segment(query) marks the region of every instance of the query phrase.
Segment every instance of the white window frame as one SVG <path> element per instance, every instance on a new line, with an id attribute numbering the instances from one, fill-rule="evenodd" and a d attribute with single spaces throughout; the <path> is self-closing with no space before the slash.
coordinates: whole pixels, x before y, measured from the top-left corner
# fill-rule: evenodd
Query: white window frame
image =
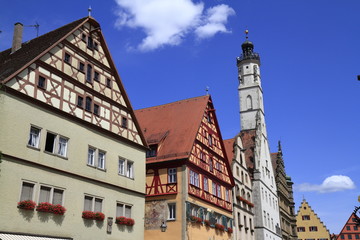
<path id="1" fill-rule="evenodd" d="M 122 157 L 119 157 L 118 164 L 118 174 L 125 177 L 132 179 L 134 179 L 134 167 L 135 163 L 134 162 L 129 160 Z"/>
<path id="2" fill-rule="evenodd" d="M 68 144 L 69 138 L 66 137 L 50 131 L 47 131 L 46 135 L 45 144 L 45 150 L 43 151 L 50 153 L 66 158 L 67 157 L 68 149 Z M 48 141 L 48 134 L 55 136 L 52 143 L 52 150 L 50 151 L 46 150 L 46 148 Z"/>
<path id="3" fill-rule="evenodd" d="M 19 200 L 21 201 L 28 200 L 34 200 L 35 193 L 35 189 L 36 183 L 29 181 L 22 181 L 20 192 Z M 31 197 L 28 199 L 24 197 L 23 198 L 23 194 L 24 184 L 28 185 L 32 185 L 31 188 Z"/>
<path id="4" fill-rule="evenodd" d="M 125 216 L 123 217 L 131 218 L 132 216 L 133 209 L 133 205 L 121 202 L 117 202 L 116 205 L 116 217 L 118 217 Z M 122 205 L 122 213 L 119 213 L 118 209 L 118 205 L 119 206 Z M 126 213 L 126 209 L 130 209 L 130 213 L 129 215 Z"/>
<path id="5" fill-rule="evenodd" d="M 86 194 L 84 196 L 84 211 L 103 212 L 104 198 L 92 195 Z M 86 206 L 85 202 L 86 198 L 91 198 L 91 205 L 90 209 L 86 209 Z M 101 207 L 100 211 L 98 211 L 96 208 L 95 210 L 96 205 L 95 207 L 96 202 L 101 202 L 100 209 Z"/>
<path id="6" fill-rule="evenodd" d="M 177 181 L 177 169 L 175 168 L 168 168 L 168 183 L 176 183 Z"/>
<path id="7" fill-rule="evenodd" d="M 209 192 L 209 183 L 208 178 L 204 176 L 203 181 L 203 187 L 204 191 Z"/>
<path id="8" fill-rule="evenodd" d="M 225 189 L 225 201 L 229 202 L 230 201 L 229 194 L 229 190 L 227 189 Z"/>
<path id="9" fill-rule="evenodd" d="M 26 144 L 30 147 L 36 148 L 39 149 L 40 140 L 41 134 L 41 128 L 31 125 L 29 135 L 28 144 Z M 31 130 L 38 131 L 37 133 L 36 133 Z"/>
<path id="10" fill-rule="evenodd" d="M 217 196 L 217 185 L 213 180 L 212 185 L 212 195 Z"/>
<path id="11" fill-rule="evenodd" d="M 190 184 L 195 186 L 199 188 L 200 187 L 199 174 L 200 173 L 195 172 L 192 170 L 190 170 Z"/>
<path id="12" fill-rule="evenodd" d="M 38 199 L 38 203 L 44 202 L 48 202 L 54 204 L 59 204 L 63 206 L 64 204 L 64 198 L 65 190 L 66 189 L 44 184 L 40 184 L 38 193 L 39 195 Z M 48 201 L 41 201 L 42 188 L 50 188 L 49 197 Z M 57 191 L 55 190 L 61 191 L 61 199 L 60 203 L 54 203 L 54 191 Z"/>
<path id="13" fill-rule="evenodd" d="M 168 203 L 168 216 L 167 220 L 169 221 L 169 220 L 171 221 L 176 220 L 176 203 Z"/>
<path id="14" fill-rule="evenodd" d="M 88 147 L 87 160 L 87 165 L 92 167 L 96 167 L 98 169 L 105 170 L 106 168 L 106 151 L 99 149 L 89 145 Z"/>

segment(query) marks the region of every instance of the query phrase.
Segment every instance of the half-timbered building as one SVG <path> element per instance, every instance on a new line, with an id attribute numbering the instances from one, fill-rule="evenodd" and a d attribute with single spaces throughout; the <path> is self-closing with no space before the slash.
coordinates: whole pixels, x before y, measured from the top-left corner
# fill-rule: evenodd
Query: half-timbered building
<path id="1" fill-rule="evenodd" d="M 234 222 L 233 233 L 234 239 L 249 240 L 255 240 L 254 219 L 254 205 L 252 189 L 252 182 L 248 168 L 252 164 L 246 162 L 245 153 L 246 149 L 244 148 L 242 140 L 239 133 L 235 138 L 231 139 L 224 140 L 225 149 L 231 166 L 235 182 L 235 185 L 233 189 L 233 214 Z"/>
<path id="2" fill-rule="evenodd" d="M 145 156 L 147 145 L 111 56 L 98 22 L 90 16 L 73 22 L 32 40 L 22 43 L 22 23 L 15 24 L 13 47 L 0 53 L 0 149 L 2 158 L 0 180 L 1 203 L 0 208 L 0 238 L 11 235 L 14 240 L 21 235 L 34 235 L 39 239 L 45 239 L 45 236 L 55 239 L 143 239 L 144 227 L 143 219 L 145 195 Z"/>
<path id="3" fill-rule="evenodd" d="M 225 151 L 211 96 L 201 96 L 167 104 L 138 110 L 135 111 L 150 149 L 147 153 L 146 164 L 146 193 L 145 216 L 145 239 L 232 239 L 232 189 L 234 182 L 230 166 Z M 165 232 L 160 232 L 160 225 L 167 227 Z"/>

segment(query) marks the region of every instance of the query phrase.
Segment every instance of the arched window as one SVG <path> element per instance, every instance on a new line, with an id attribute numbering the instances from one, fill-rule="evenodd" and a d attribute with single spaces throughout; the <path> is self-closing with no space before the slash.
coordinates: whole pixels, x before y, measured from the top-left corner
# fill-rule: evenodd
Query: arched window
<path id="1" fill-rule="evenodd" d="M 250 197 L 250 193 L 247 193 L 247 200 L 250 201 L 251 201 Z"/>
<path id="2" fill-rule="evenodd" d="M 245 198 L 245 190 L 243 188 L 241 191 L 241 196 Z"/>
<path id="3" fill-rule="evenodd" d="M 252 104 L 252 99 L 250 95 L 248 95 L 246 99 L 246 103 L 247 109 L 253 109 L 253 104 L 252 106 L 253 102 Z"/>

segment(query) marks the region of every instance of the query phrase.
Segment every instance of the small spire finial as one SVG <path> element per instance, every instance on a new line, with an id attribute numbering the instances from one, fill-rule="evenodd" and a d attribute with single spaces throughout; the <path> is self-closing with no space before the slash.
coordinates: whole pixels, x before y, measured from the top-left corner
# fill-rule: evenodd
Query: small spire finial
<path id="1" fill-rule="evenodd" d="M 206 89 L 206 95 L 209 95 L 209 87 L 207 85 L 205 91 Z"/>
<path id="2" fill-rule="evenodd" d="M 246 28 L 245 32 L 246 36 L 246 41 L 248 38 L 248 34 L 249 32 Z"/>
<path id="3" fill-rule="evenodd" d="M 89 6 L 88 11 L 88 16 L 91 17 L 91 14 L 92 10 L 91 6 Z"/>

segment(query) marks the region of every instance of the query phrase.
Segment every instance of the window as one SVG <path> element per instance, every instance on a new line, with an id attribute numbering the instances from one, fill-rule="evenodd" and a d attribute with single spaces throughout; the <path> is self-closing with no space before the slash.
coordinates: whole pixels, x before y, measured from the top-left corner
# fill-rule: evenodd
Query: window
<path id="1" fill-rule="evenodd" d="M 82 41 L 86 41 L 86 34 L 83 33 L 81 37 L 82 39 Z"/>
<path id="2" fill-rule="evenodd" d="M 98 50 L 98 43 L 96 42 L 94 42 L 94 49 L 97 50 Z"/>
<path id="3" fill-rule="evenodd" d="M 157 154 L 157 147 L 158 145 L 156 144 L 151 145 L 149 146 L 150 150 L 147 150 L 146 155 L 147 159 L 149 157 L 155 157 Z"/>
<path id="4" fill-rule="evenodd" d="M 92 101 L 91 97 L 86 97 L 85 108 L 85 110 L 90 111 L 92 110 Z"/>
<path id="5" fill-rule="evenodd" d="M 102 198 L 86 195 L 85 194 L 84 201 L 84 211 L 102 212 L 102 206 L 103 200 Z"/>
<path id="6" fill-rule="evenodd" d="M 94 72 L 94 79 L 95 81 L 99 81 L 99 72 L 95 71 Z"/>
<path id="7" fill-rule="evenodd" d="M 230 201 L 229 196 L 229 190 L 227 189 L 225 189 L 225 201 L 229 202 Z"/>
<path id="8" fill-rule="evenodd" d="M 203 187 L 204 191 L 208 192 L 209 190 L 208 182 L 208 178 L 206 177 L 204 177 L 203 180 Z"/>
<path id="9" fill-rule="evenodd" d="M 89 63 L 87 66 L 87 68 L 86 81 L 90 83 L 92 82 L 92 67 Z"/>
<path id="10" fill-rule="evenodd" d="M 211 157 L 209 160 L 209 171 L 212 172 L 213 172 L 213 160 Z"/>
<path id="11" fill-rule="evenodd" d="M 345 238 L 344 234 L 339 235 L 341 236 L 341 239 L 345 239 Z"/>
<path id="12" fill-rule="evenodd" d="M 84 72 L 85 67 L 84 63 L 80 62 L 79 63 L 79 71 Z"/>
<path id="13" fill-rule="evenodd" d="M 64 56 L 64 62 L 69 63 L 70 63 L 71 56 L 69 55 L 71 54 L 65 53 Z"/>
<path id="14" fill-rule="evenodd" d="M 106 86 L 109 88 L 111 88 L 111 79 L 107 78 L 106 81 Z"/>
<path id="15" fill-rule="evenodd" d="M 310 220 L 310 216 L 308 215 L 303 215 L 302 218 L 302 220 Z"/>
<path id="16" fill-rule="evenodd" d="M 215 182 L 212 182 L 212 195 L 216 196 L 217 194 L 216 195 L 217 190 L 217 186 Z"/>
<path id="17" fill-rule="evenodd" d="M 311 232 L 317 231 L 317 226 L 310 226 L 309 229 L 310 233 Z"/>
<path id="18" fill-rule="evenodd" d="M 126 177 L 130 178 L 134 178 L 134 169 L 133 164 L 134 166 L 133 162 L 127 161 L 127 166 Z"/>
<path id="19" fill-rule="evenodd" d="M 94 105 L 94 113 L 95 115 L 99 115 L 99 107 L 100 109 L 99 105 L 95 104 Z"/>
<path id="20" fill-rule="evenodd" d="M 88 37 L 87 46 L 88 48 L 93 49 L 94 43 L 93 39 L 90 37 Z"/>
<path id="21" fill-rule="evenodd" d="M 106 152 L 95 148 L 90 146 L 89 145 L 88 150 L 87 165 L 95 167 L 96 166 L 100 169 L 105 169 L 106 165 Z M 95 158 L 97 161 L 97 163 L 95 163 Z"/>
<path id="22" fill-rule="evenodd" d="M 83 97 L 79 96 L 78 95 L 77 102 L 77 106 L 83 108 L 83 104 L 84 100 L 83 102 Z"/>
<path id="23" fill-rule="evenodd" d="M 355 234 L 355 239 L 360 239 L 359 234 Z"/>
<path id="24" fill-rule="evenodd" d="M 28 145 L 29 146 L 36 148 L 39 148 L 40 134 L 40 129 L 33 126 L 31 126 L 30 132 L 29 136 Z"/>
<path id="25" fill-rule="evenodd" d="M 191 170 L 190 171 L 190 184 L 196 186 L 196 187 L 200 187 L 199 180 L 199 174 Z"/>
<path id="26" fill-rule="evenodd" d="M 208 123 L 212 123 L 210 113 L 208 113 L 207 112 L 206 117 Z"/>
<path id="27" fill-rule="evenodd" d="M 98 156 L 98 168 L 103 169 L 105 169 L 105 152 L 101 151 L 99 151 Z"/>
<path id="28" fill-rule="evenodd" d="M 168 171 L 168 183 L 176 183 L 177 181 L 177 169 L 175 168 L 169 168 Z"/>
<path id="29" fill-rule="evenodd" d="M 118 174 L 121 175 L 125 176 L 129 178 L 134 178 L 134 164 L 133 162 L 123 158 L 119 157 L 119 163 Z"/>
<path id="30" fill-rule="evenodd" d="M 346 226 L 346 230 L 351 230 L 350 227 L 351 226 Z"/>
<path id="31" fill-rule="evenodd" d="M 122 117 L 122 120 L 121 125 L 123 128 L 127 128 L 128 123 L 127 122 L 127 118 L 126 117 Z"/>
<path id="32" fill-rule="evenodd" d="M 352 239 L 352 235 L 350 234 L 348 234 L 348 239 Z"/>
<path id="33" fill-rule="evenodd" d="M 53 133 L 47 132 L 45 147 L 45 151 L 48 152 L 56 154 L 61 156 L 66 157 L 67 153 L 67 149 L 68 139 L 66 138 Z"/>
<path id="34" fill-rule="evenodd" d="M 38 81 L 38 87 L 45 89 L 46 85 L 46 81 L 45 77 L 41 76 L 39 76 Z"/>
<path id="35" fill-rule="evenodd" d="M 20 201 L 29 200 L 33 200 L 33 193 L 35 184 L 27 182 L 23 182 L 22 185 L 20 199 Z"/>
<path id="36" fill-rule="evenodd" d="M 44 202 L 48 202 L 54 204 L 58 204 L 62 205 L 63 201 L 63 197 L 64 191 L 63 189 L 60 189 L 49 186 L 40 186 L 40 192 L 39 199 L 39 203 Z"/>
<path id="37" fill-rule="evenodd" d="M 358 226 L 354 226 L 354 228 L 353 226 L 354 230 L 358 230 Z"/>
<path id="38" fill-rule="evenodd" d="M 132 206 L 133 205 L 130 205 L 122 203 L 117 203 L 116 214 L 117 217 L 123 216 L 127 218 L 131 218 Z"/>
<path id="39" fill-rule="evenodd" d="M 213 145 L 212 135 L 210 133 L 208 136 L 208 143 L 210 147 Z"/>
<path id="40" fill-rule="evenodd" d="M 176 204 L 174 203 L 169 203 L 168 206 L 168 220 L 175 220 L 176 218 Z"/>
<path id="41" fill-rule="evenodd" d="M 221 187 L 218 183 L 217 186 L 217 197 L 219 198 L 223 197 L 221 195 Z"/>
<path id="42" fill-rule="evenodd" d="M 300 232 L 305 232 L 305 227 L 297 227 L 297 231 Z"/>

